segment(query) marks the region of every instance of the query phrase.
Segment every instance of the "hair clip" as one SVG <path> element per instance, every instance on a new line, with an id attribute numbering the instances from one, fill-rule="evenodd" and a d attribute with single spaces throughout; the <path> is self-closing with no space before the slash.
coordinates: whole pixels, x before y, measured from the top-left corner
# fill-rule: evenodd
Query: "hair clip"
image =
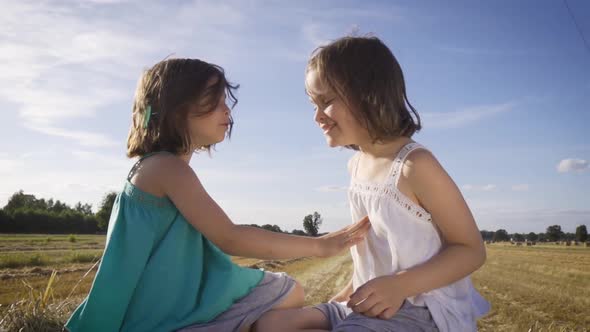
<path id="1" fill-rule="evenodd" d="M 146 111 L 144 115 L 144 119 L 143 128 L 146 129 L 148 125 L 152 113 L 151 110 L 151 105 L 149 105 L 146 107 Z"/>

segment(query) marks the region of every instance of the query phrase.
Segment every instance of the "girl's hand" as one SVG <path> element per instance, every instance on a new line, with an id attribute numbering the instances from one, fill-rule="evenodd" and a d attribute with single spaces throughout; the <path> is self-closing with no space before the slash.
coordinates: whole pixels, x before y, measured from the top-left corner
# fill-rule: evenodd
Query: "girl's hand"
<path id="1" fill-rule="evenodd" d="M 386 320 L 392 318 L 402 305 L 406 297 L 396 281 L 396 276 L 382 276 L 369 281 L 359 288 L 350 296 L 350 300 L 347 304 L 353 311 L 364 315 L 368 317 L 375 317 Z"/>
<path id="2" fill-rule="evenodd" d="M 350 299 L 349 294 L 347 295 L 348 294 L 339 293 L 329 300 L 329 302 L 339 302 L 339 303 L 347 301 Z"/>
<path id="3" fill-rule="evenodd" d="M 321 257 L 326 257 L 333 256 L 352 246 L 353 246 L 363 241 L 370 226 L 370 222 L 367 216 L 365 217 L 358 222 L 335 232 L 327 234 L 318 238 L 319 245 L 318 256 Z"/>

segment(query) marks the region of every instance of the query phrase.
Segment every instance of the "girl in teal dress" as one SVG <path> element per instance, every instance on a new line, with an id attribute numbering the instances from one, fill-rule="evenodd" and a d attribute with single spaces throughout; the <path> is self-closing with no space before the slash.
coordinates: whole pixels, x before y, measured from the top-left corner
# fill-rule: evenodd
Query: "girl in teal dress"
<path id="1" fill-rule="evenodd" d="M 69 331 L 173 331 L 183 329 L 187 331 L 247 331 L 256 327 L 256 321 L 265 311 L 303 306 L 303 288 L 288 276 L 239 266 L 233 263 L 228 255 L 267 259 L 285 259 L 308 256 L 332 256 L 362 241 L 369 226 L 367 219 L 339 231 L 317 238 L 275 233 L 258 228 L 234 224 L 205 190 L 189 163 L 195 151 L 206 151 L 230 135 L 233 124 L 228 99 L 234 107 L 237 101 L 232 93 L 238 88 L 227 81 L 222 68 L 196 59 L 170 59 L 158 63 L 144 72 L 138 84 L 133 106 L 132 121 L 127 143 L 127 154 L 129 158 L 139 157 L 116 200 L 112 210 L 103 257 L 89 294 L 72 315 L 66 325 Z"/>

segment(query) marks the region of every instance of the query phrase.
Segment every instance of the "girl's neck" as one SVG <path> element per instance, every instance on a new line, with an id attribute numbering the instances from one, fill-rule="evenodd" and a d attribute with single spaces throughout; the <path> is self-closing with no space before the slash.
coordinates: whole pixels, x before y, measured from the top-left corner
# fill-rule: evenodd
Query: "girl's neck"
<path id="1" fill-rule="evenodd" d="M 184 154 L 178 154 L 177 156 L 188 164 L 189 164 L 193 154 L 191 151 L 190 153 Z"/>
<path id="2" fill-rule="evenodd" d="M 402 136 L 392 141 L 384 142 L 375 142 L 377 143 L 367 142 L 369 143 L 359 145 L 359 150 L 370 157 L 377 158 L 392 158 L 403 146 L 414 141 L 411 138 Z"/>

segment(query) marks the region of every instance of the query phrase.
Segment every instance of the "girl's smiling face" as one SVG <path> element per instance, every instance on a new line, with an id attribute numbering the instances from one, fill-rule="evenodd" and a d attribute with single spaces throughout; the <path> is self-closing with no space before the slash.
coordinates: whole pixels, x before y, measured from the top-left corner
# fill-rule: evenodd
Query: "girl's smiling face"
<path id="1" fill-rule="evenodd" d="M 320 78 L 319 73 L 315 70 L 309 70 L 306 75 L 306 89 L 312 103 L 315 107 L 314 119 L 323 132 L 330 147 L 356 145 L 358 146 L 371 140 L 370 139 L 368 132 L 357 120 L 350 109 L 338 94 L 327 86 Z"/>

